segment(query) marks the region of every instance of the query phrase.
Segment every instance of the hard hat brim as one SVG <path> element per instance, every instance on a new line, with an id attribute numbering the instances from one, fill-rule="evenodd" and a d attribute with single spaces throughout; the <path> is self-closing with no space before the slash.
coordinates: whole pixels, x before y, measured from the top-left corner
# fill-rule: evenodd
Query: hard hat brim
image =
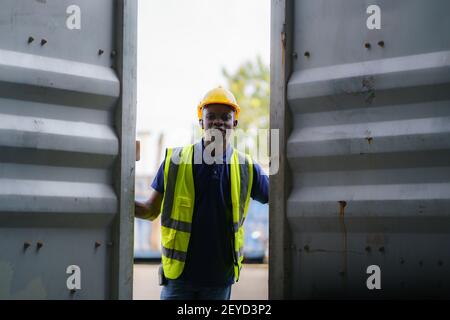
<path id="1" fill-rule="evenodd" d="M 237 119 L 240 112 L 240 108 L 239 105 L 227 102 L 221 101 L 216 101 L 218 102 L 212 101 L 208 101 L 207 103 L 203 103 L 199 104 L 198 109 L 198 118 L 201 119 L 202 117 L 203 108 L 213 104 L 216 104 L 225 105 L 229 107 L 234 111 L 236 115 L 235 118 Z"/>

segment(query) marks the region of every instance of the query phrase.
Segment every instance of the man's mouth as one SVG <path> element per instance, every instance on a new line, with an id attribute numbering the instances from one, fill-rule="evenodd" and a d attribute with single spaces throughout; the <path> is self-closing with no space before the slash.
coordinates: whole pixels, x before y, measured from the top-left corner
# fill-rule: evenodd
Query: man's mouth
<path id="1" fill-rule="evenodd" d="M 224 135 L 225 133 L 226 135 L 226 130 L 222 128 L 212 128 L 218 130 Z"/>

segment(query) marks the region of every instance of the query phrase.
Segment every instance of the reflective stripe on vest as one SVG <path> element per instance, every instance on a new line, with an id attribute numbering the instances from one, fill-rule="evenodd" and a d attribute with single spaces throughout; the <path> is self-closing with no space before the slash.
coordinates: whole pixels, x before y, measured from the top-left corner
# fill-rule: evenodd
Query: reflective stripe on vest
<path id="1" fill-rule="evenodd" d="M 188 249 L 191 231 L 195 196 L 195 191 L 193 175 L 193 166 L 192 162 L 194 150 L 194 145 L 190 145 L 183 148 L 168 148 L 164 166 L 164 195 L 162 203 L 161 230 L 162 254 L 162 260 L 165 276 L 170 279 L 177 279 L 183 271 Z M 253 165 L 251 157 L 243 154 L 234 149 L 230 161 L 230 176 L 233 225 L 234 237 L 233 237 L 235 264 L 235 279 L 238 281 L 243 258 L 244 234 L 243 226 L 248 208 L 253 178 Z M 201 151 L 201 144 L 196 144 L 196 152 Z"/>
<path id="2" fill-rule="evenodd" d="M 243 224 L 245 220 L 248 209 L 253 179 L 253 165 L 251 157 L 234 150 L 230 165 L 231 195 L 233 218 L 234 242 L 235 258 L 236 260 L 234 269 L 235 273 L 235 280 L 238 281 L 242 264 L 244 257 L 243 252 L 245 235 Z"/>

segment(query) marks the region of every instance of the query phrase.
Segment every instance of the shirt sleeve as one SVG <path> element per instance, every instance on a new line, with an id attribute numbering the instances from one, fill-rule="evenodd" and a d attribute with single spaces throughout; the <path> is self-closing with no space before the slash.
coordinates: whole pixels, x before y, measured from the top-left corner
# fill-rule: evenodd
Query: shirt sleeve
<path id="1" fill-rule="evenodd" d="M 268 203 L 269 181 L 268 176 L 264 174 L 259 164 L 255 163 L 253 165 L 253 180 L 251 194 L 251 198 L 263 204 Z"/>
<path id="2" fill-rule="evenodd" d="M 157 173 L 151 185 L 151 187 L 157 191 L 162 194 L 164 194 L 164 165 L 165 161 L 163 161 L 159 168 Z"/>

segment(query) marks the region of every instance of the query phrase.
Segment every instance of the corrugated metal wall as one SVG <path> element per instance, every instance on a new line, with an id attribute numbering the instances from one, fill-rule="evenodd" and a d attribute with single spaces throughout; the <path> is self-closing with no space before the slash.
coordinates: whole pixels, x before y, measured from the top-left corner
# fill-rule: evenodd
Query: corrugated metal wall
<path id="1" fill-rule="evenodd" d="M 136 19 L 136 1 L 90 0 L 50 1 L 6 0 L 1 3 L 0 21 L 0 298 L 87 299 L 132 298 L 132 213 L 134 186 L 134 163 Z M 65 271 L 72 264 L 81 268 L 81 289 L 71 293 L 66 284 L 69 275 Z M 79 8 L 79 14 L 73 9 L 73 4 Z M 79 28 L 72 28 L 79 22 Z"/>
<path id="2" fill-rule="evenodd" d="M 450 297 L 450 18 L 450 2 L 444 0 L 426 1 L 421 0 L 375 1 L 345 0 L 299 0 L 295 1 L 274 1 L 272 7 L 272 69 L 271 126 L 281 130 L 281 153 L 280 172 L 271 178 L 271 258 L 270 293 L 271 298 L 367 298 Z M 369 30 L 366 26 L 368 5 L 378 5 L 381 9 L 381 30 Z M 366 267 L 377 264 L 381 270 L 381 290 L 368 290 Z"/>

